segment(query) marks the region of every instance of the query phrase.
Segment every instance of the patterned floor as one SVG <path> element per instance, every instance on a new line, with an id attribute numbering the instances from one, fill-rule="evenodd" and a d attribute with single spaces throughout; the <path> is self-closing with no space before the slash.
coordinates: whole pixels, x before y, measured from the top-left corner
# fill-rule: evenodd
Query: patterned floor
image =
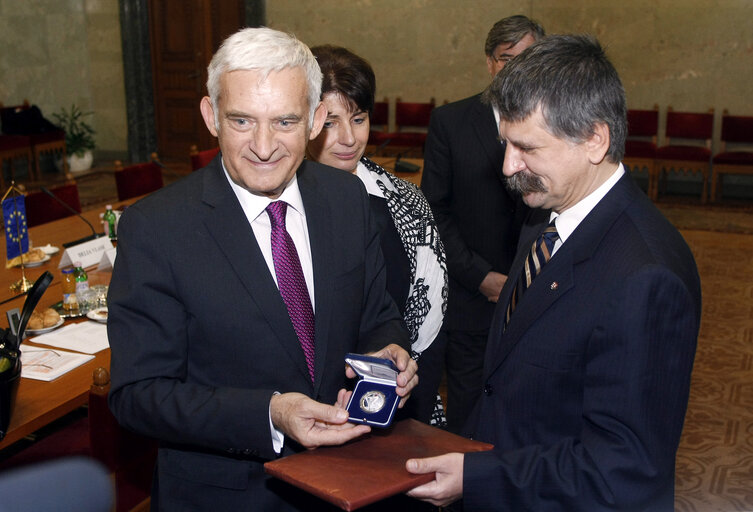
<path id="1" fill-rule="evenodd" d="M 683 234 L 694 253 L 702 280 L 703 306 L 702 321 L 692 382 L 690 401 L 677 461 L 675 510 L 684 512 L 731 511 L 753 511 L 753 256 L 753 235 L 705 231 L 683 230 Z"/>

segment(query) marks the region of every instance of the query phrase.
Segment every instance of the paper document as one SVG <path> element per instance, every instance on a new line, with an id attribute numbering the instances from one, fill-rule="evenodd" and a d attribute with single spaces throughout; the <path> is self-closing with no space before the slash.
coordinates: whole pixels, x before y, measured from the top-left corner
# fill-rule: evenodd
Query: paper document
<path id="1" fill-rule="evenodd" d="M 87 355 L 37 347 L 22 345 L 21 351 L 22 371 L 21 376 L 25 378 L 46 381 L 51 381 L 86 362 L 94 358 L 94 355 Z"/>
<path id="2" fill-rule="evenodd" d="M 32 339 L 36 343 L 88 354 L 94 354 L 109 347 L 107 335 L 107 325 L 96 322 L 87 321 L 78 323 L 67 325 L 49 333 L 37 336 Z"/>

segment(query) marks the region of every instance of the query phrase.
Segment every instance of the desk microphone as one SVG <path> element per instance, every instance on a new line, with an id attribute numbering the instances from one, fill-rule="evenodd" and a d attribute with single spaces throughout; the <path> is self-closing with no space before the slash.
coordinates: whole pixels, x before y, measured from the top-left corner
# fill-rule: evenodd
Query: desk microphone
<path id="1" fill-rule="evenodd" d="M 75 209 L 58 197 L 46 187 L 43 186 L 39 188 L 46 194 L 52 198 L 66 209 L 76 215 L 88 225 L 92 232 L 92 235 L 76 240 L 62 244 L 65 248 L 89 241 L 104 235 L 104 233 L 98 234 L 92 224 Z"/>

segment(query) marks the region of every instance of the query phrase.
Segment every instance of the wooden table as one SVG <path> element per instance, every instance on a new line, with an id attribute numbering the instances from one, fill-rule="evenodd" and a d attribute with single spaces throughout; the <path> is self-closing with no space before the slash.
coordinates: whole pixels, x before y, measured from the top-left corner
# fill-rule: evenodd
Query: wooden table
<path id="1" fill-rule="evenodd" d="M 110 349 L 95 353 L 95 358 L 50 382 L 21 378 L 19 382 L 18 391 L 12 411 L 8 432 L 0 445 L 2 449 L 74 410 L 87 402 L 94 370 L 99 367 L 110 368 Z M 48 269 L 53 275 L 53 280 L 42 297 L 36 309 L 48 307 L 62 300 L 61 272 L 58 265 L 63 252 L 62 244 L 89 235 L 91 230 L 80 218 L 73 216 L 34 227 L 29 230 L 32 242 L 37 246 L 52 245 L 62 249 L 42 266 L 24 270 L 28 280 L 34 280 Z M 9 291 L 10 284 L 21 279 L 21 268 L 3 269 L 0 273 L 0 298 L 2 302 L 2 326 L 7 328 L 7 319 L 4 312 L 13 308 L 21 310 L 26 297 Z M 90 284 L 109 284 L 111 271 L 88 270 Z M 99 209 L 82 214 L 95 226 L 99 228 Z"/>
<path id="2" fill-rule="evenodd" d="M 382 156 L 369 157 L 375 162 L 397 176 L 418 186 L 420 186 L 421 179 L 423 168 L 423 159 L 417 158 L 400 158 L 400 161 L 410 163 L 419 166 L 419 171 L 414 173 L 412 172 L 396 172 L 394 170 L 397 159 L 396 157 Z"/>

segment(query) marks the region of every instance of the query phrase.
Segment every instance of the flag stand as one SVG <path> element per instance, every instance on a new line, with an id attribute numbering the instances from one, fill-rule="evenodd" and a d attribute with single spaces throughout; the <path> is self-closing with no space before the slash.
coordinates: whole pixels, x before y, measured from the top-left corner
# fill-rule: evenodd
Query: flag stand
<path id="1" fill-rule="evenodd" d="M 26 278 L 25 273 L 25 266 L 22 253 L 22 237 L 19 237 L 18 244 L 19 244 L 20 266 L 22 273 L 22 278 L 10 285 L 10 290 L 19 294 L 26 293 L 31 288 L 34 283 Z M 9 195 L 13 194 L 13 198 L 24 194 L 22 190 L 15 186 L 15 181 L 12 181 L 10 186 L 0 200 L 1 204 Z M 16 228 L 16 232 L 20 234 L 19 223 L 18 215 L 15 214 Z M 16 214 L 18 214 L 18 212 L 16 204 L 14 200 L 14 209 Z"/>

